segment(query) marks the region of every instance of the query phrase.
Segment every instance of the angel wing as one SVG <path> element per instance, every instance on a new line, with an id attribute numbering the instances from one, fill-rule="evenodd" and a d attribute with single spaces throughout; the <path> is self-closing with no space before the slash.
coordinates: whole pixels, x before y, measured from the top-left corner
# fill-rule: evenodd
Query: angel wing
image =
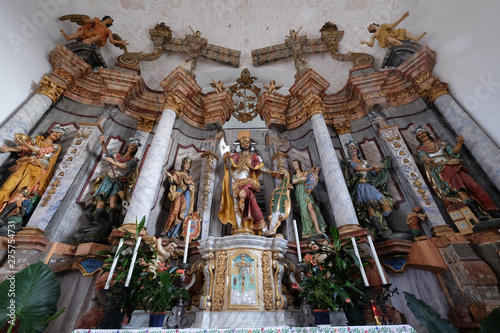
<path id="1" fill-rule="evenodd" d="M 76 23 L 81 26 L 85 25 L 87 23 L 84 21 L 90 19 L 90 17 L 86 15 L 80 14 L 68 14 L 70 15 L 65 15 L 60 17 L 59 20 L 62 21 L 70 20 L 71 22 Z"/>
<path id="2" fill-rule="evenodd" d="M 123 53 L 128 53 L 128 51 L 126 45 L 122 44 L 112 44 L 115 46 L 119 48 L 125 52 Z M 123 40 L 118 34 L 114 33 L 112 33 L 113 39 L 116 41 L 123 41 Z"/>

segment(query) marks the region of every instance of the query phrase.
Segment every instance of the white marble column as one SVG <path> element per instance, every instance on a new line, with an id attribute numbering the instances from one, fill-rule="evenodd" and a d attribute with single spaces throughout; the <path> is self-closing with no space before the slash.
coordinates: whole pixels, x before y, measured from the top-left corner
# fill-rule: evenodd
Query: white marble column
<path id="1" fill-rule="evenodd" d="M 465 145 L 488 176 L 497 189 L 500 190 L 500 149 L 491 140 L 477 124 L 461 107 L 450 94 L 443 94 L 435 99 L 434 103 L 437 108 L 456 133 L 464 136 L 465 140 Z"/>
<path id="2" fill-rule="evenodd" d="M 153 139 L 145 161 L 143 163 L 143 167 L 134 188 L 133 195 L 124 220 L 124 224 L 128 223 L 135 224 L 136 220 L 140 221 L 144 216 L 148 220 L 149 215 L 154 204 L 158 187 L 162 177 L 162 167 L 169 149 L 172 131 L 176 117 L 176 113 L 174 110 L 167 108 L 163 112 L 155 132 L 155 135 Z"/>
<path id="3" fill-rule="evenodd" d="M 102 127 L 98 124 L 86 124 L 85 126 L 81 126 L 58 167 L 55 172 L 50 184 L 42 197 L 40 202 L 33 213 L 31 218 L 26 226 L 36 228 L 45 231 L 49 223 L 63 201 L 67 193 L 88 157 L 93 153 L 93 149 L 96 145 L 103 132 Z"/>
<path id="4" fill-rule="evenodd" d="M 0 145 L 13 146 L 14 133 L 19 133 L 28 134 L 43 115 L 50 107 L 54 103 L 61 97 L 65 89 L 65 88 L 47 78 L 45 75 L 40 84 L 40 86 L 36 94 L 15 114 L 7 122 L 0 130 Z M 0 154 L 0 165 L 3 164 L 10 154 Z"/>
<path id="5" fill-rule="evenodd" d="M 345 225 L 359 225 L 356 213 L 338 160 L 322 113 L 316 113 L 310 118 L 321 162 L 322 169 L 332 209 L 337 227 Z"/>

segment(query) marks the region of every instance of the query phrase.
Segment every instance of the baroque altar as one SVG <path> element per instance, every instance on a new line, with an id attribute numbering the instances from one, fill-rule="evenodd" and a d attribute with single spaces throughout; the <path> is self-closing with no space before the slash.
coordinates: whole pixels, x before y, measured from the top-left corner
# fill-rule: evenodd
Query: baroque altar
<path id="1" fill-rule="evenodd" d="M 200 311 L 196 313 L 196 320 L 190 327 L 217 328 L 229 328 L 240 327 L 241 321 L 247 322 L 264 322 L 268 325 L 274 326 L 285 325 L 293 325 L 294 322 L 289 313 L 286 313 L 287 301 L 282 289 L 282 279 L 286 266 L 283 259 L 287 249 L 287 241 L 280 238 L 268 238 L 250 235 L 235 235 L 226 237 L 208 237 L 199 241 L 199 250 L 205 263 L 204 271 L 205 279 L 203 288 L 204 293 L 200 301 Z"/>

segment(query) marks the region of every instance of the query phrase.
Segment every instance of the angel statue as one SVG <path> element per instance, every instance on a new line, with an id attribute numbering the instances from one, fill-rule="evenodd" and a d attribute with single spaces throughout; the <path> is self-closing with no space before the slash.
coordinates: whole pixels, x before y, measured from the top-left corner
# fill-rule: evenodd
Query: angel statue
<path id="1" fill-rule="evenodd" d="M 298 160 L 294 160 L 293 165 L 295 173 L 292 177 L 292 182 L 294 186 L 295 197 L 299 206 L 302 225 L 302 238 L 308 238 L 314 235 L 322 235 L 326 228 L 326 224 L 323 218 L 319 207 L 315 202 L 311 194 L 311 192 L 317 183 L 319 169 L 315 167 L 308 172 L 302 170 L 302 163 Z"/>
<path id="2" fill-rule="evenodd" d="M 356 211 L 359 220 L 364 221 L 368 221 L 374 228 L 377 236 L 384 235 L 388 229 L 380 223 L 383 220 L 390 224 L 392 216 L 392 199 L 387 190 L 387 185 L 389 174 L 390 160 L 386 157 L 380 161 L 384 163 L 383 167 L 373 165 L 370 161 L 362 159 L 358 148 L 358 144 L 351 139 L 345 144 L 348 150 L 349 159 L 342 161 L 344 169 L 344 174 Z"/>
<path id="3" fill-rule="evenodd" d="M 130 45 L 126 41 L 121 39 L 117 34 L 113 34 L 109 28 L 114 22 L 112 18 L 106 15 L 100 20 L 96 17 L 92 19 L 86 15 L 74 14 L 61 16 L 58 20 L 62 21 L 69 20 L 82 26 L 75 33 L 69 36 L 63 29 L 59 30 L 66 40 L 66 41 L 77 40 L 90 45 L 93 43 L 99 48 L 106 44 L 108 39 L 114 45 L 126 50 L 126 45 Z"/>
<path id="4" fill-rule="evenodd" d="M 415 36 L 405 29 L 393 29 L 407 17 L 409 16 L 408 10 L 400 19 L 393 23 L 385 23 L 381 25 L 374 23 L 370 24 L 367 29 L 372 34 L 370 42 L 364 41 L 360 41 L 360 44 L 365 44 L 370 47 L 373 47 L 375 39 L 377 40 L 381 48 L 383 48 L 395 45 L 403 45 L 402 41 L 410 40 L 416 43 L 423 37 L 427 34 L 424 31 L 420 36 Z"/>

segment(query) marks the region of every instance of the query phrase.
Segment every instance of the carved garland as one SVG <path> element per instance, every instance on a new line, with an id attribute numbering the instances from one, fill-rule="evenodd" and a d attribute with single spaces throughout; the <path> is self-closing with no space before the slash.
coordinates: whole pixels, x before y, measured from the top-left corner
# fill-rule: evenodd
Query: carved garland
<path id="1" fill-rule="evenodd" d="M 271 267 L 270 269 L 271 261 L 270 255 L 268 252 L 264 252 L 261 259 L 262 263 L 262 278 L 263 288 L 264 306 L 265 310 L 273 310 L 274 306 L 273 305 L 273 295 L 271 279 Z"/>
<path id="2" fill-rule="evenodd" d="M 413 184 L 417 189 L 417 193 L 419 193 L 424 201 L 427 205 L 431 205 L 431 202 L 429 201 L 424 189 L 421 188 L 422 183 L 418 180 L 420 177 L 416 166 L 407 147 L 402 138 L 398 129 L 391 129 L 382 134 L 387 142 L 396 155 L 408 176 L 409 178 L 413 180 Z"/>
<path id="3" fill-rule="evenodd" d="M 212 311 L 220 311 L 223 309 L 224 299 L 225 282 L 226 278 L 227 262 L 227 251 L 221 251 L 217 258 L 217 265 L 216 286 L 215 291 L 213 297 Z"/>
<path id="4" fill-rule="evenodd" d="M 206 157 L 206 164 L 204 177 L 205 181 L 204 180 L 203 195 L 203 210 L 205 211 L 208 205 L 208 196 L 210 192 L 210 189 L 212 177 L 213 165 L 214 159 L 219 159 L 218 155 L 211 151 L 207 151 L 201 155 L 202 159 Z"/>
<path id="5" fill-rule="evenodd" d="M 61 180 L 65 178 L 65 171 L 71 168 L 74 162 L 75 157 L 80 153 L 81 147 L 85 140 L 89 138 L 93 131 L 93 130 L 87 127 L 81 127 L 78 131 L 75 137 L 76 141 L 69 147 L 68 152 L 65 156 L 67 156 L 57 169 L 57 173 L 54 177 L 53 181 L 50 185 L 51 187 L 48 191 L 41 204 L 42 208 L 46 206 L 52 198 L 52 196 L 57 192 L 57 188 L 61 185 Z"/>

